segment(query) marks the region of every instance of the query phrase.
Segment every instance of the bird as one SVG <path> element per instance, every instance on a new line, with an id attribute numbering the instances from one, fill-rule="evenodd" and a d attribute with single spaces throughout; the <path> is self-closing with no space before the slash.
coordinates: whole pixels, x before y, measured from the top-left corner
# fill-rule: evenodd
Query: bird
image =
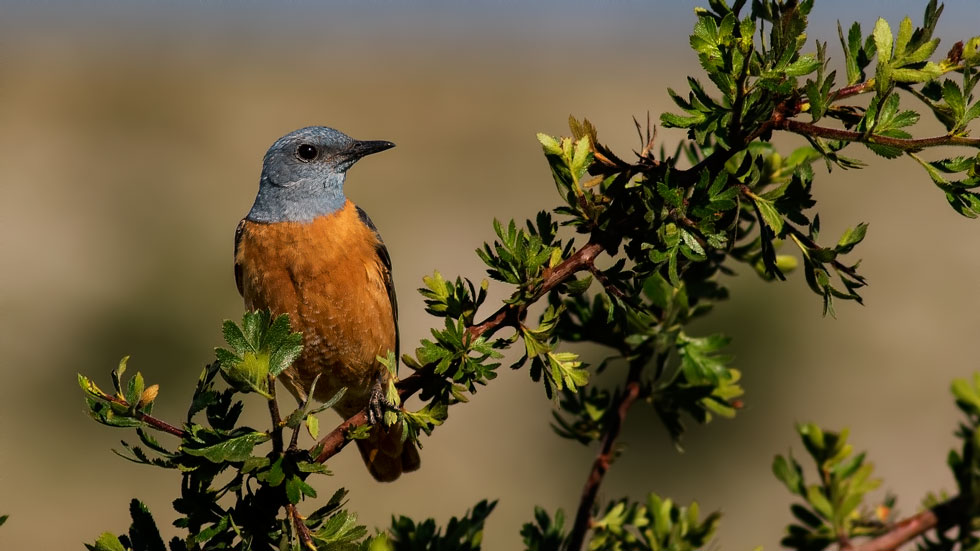
<path id="1" fill-rule="evenodd" d="M 264 156 L 258 190 L 252 207 L 235 229 L 235 282 L 248 310 L 268 309 L 273 315 L 288 314 L 294 329 L 303 333 L 303 352 L 278 378 L 287 390 L 303 403 L 316 379 L 313 398 L 324 403 L 345 387 L 346 391 L 332 408 L 346 419 L 367 407 L 372 413 L 369 437 L 355 441 L 370 474 L 379 481 L 394 481 L 404 472 L 417 470 L 421 461 L 414 443 L 402 438 L 401 425 L 384 426 L 377 417 L 391 373 L 377 359 L 393 351 L 398 358 L 397 304 L 393 282 L 390 255 L 376 227 L 365 211 L 349 200 L 343 191 L 347 172 L 360 158 L 395 147 L 392 142 L 380 140 L 361 141 L 326 126 L 310 126 L 288 133 L 274 142 Z"/>

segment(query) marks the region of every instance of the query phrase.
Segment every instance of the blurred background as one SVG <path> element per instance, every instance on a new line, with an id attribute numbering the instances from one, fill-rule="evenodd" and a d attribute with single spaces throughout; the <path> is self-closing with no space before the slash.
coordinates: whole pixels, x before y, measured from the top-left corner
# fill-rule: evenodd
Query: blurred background
<path id="1" fill-rule="evenodd" d="M 394 140 L 398 148 L 358 164 L 348 176 L 347 194 L 371 214 L 390 248 L 400 304 L 402 347 L 410 350 L 432 325 L 415 290 L 433 269 L 480 279 L 484 271 L 473 250 L 492 236 L 491 218 L 525 218 L 558 202 L 535 132 L 565 133 L 569 113 L 594 121 L 601 139 L 625 156 L 638 145 L 632 119 L 672 109 L 665 88 L 686 90 L 685 75 L 701 73 L 687 44 L 694 2 L 365 2 L 203 5 L 196 2 L 4 2 L 0 19 L 0 347 L 5 385 L 0 407 L 0 513 L 12 515 L 0 531 L 0 548 L 76 549 L 106 529 L 117 533 L 128 527 L 127 502 L 134 495 L 147 503 L 169 536 L 179 474 L 127 463 L 109 451 L 133 433 L 100 427 L 86 417 L 75 374 L 84 371 L 105 387 L 120 356 L 131 354 L 130 367 L 162 385 L 156 413 L 179 421 L 197 375 L 221 342 L 220 321 L 243 313 L 232 275 L 232 232 L 254 198 L 263 152 L 278 136 L 301 126 L 325 123 L 358 138 Z M 651 490 L 725 514 L 716 546 L 728 549 L 777 548 L 792 500 L 770 473 L 772 455 L 799 448 L 792 424 L 809 420 L 833 429 L 848 426 L 907 515 L 926 491 L 955 488 L 943 462 L 958 418 L 947 388 L 951 378 L 970 375 L 975 366 L 980 250 L 973 238 L 980 226 L 955 214 L 921 170 L 906 158 L 887 163 L 855 149 L 872 166 L 860 171 L 818 171 L 815 187 L 826 237 L 862 221 L 871 223 L 868 237 L 856 252 L 870 281 L 865 306 L 839 302 L 837 319 L 822 318 L 820 302 L 797 273 L 784 283 L 765 283 L 743 267 L 728 280 L 733 296 L 695 330 L 729 333 L 748 395 L 739 417 L 690 430 L 683 455 L 673 449 L 648 408 L 635 407 L 622 439 L 630 448 L 609 473 L 601 497 L 642 496 Z M 422 471 L 385 486 L 372 481 L 351 449 L 329 462 L 337 476 L 318 485 L 324 495 L 340 484 L 351 490 L 350 506 L 369 527 L 384 527 L 393 513 L 444 521 L 484 498 L 501 499 L 484 535 L 487 549 L 515 549 L 534 505 L 573 512 L 594 451 L 551 435 L 550 403 L 526 374 L 506 370 L 468 404 L 453 408 L 449 422 L 424 443 Z M 860 21 L 867 31 L 879 14 L 895 25 L 908 13 L 919 23 L 925 1 L 820 1 L 813 12 L 811 39 L 829 40 L 831 56 L 840 60 L 835 21 Z M 949 0 L 938 30 L 940 53 L 977 30 L 976 4 Z M 662 129 L 658 137 L 671 149 L 684 133 Z M 255 424 L 264 422 L 264 410 L 254 398 Z M 803 143 L 789 136 L 778 143 L 787 150 Z"/>

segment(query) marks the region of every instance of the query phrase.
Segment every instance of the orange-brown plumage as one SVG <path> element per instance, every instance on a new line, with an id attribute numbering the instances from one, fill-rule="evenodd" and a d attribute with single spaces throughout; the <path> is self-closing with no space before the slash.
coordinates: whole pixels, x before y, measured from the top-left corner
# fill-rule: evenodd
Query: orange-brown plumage
<path id="1" fill-rule="evenodd" d="M 289 314 L 294 328 L 304 334 L 304 352 L 285 374 L 284 381 L 295 395 L 303 397 L 318 373 L 325 371 L 330 374 L 318 380 L 314 398 L 323 401 L 330 399 L 342 386 L 348 389 L 336 408 L 344 416 L 351 416 L 365 406 L 371 386 L 382 369 L 376 358 L 396 349 L 396 334 L 394 316 L 386 285 L 387 270 L 377 252 L 379 243 L 376 233 L 362 222 L 353 203 L 348 201 L 342 210 L 318 217 L 309 223 L 296 222 L 262 223 L 244 221 L 236 261 L 241 268 L 241 291 L 248 308 Z"/>
<path id="2" fill-rule="evenodd" d="M 305 397 L 315 377 L 320 374 L 313 398 L 324 402 L 345 386 L 348 390 L 333 408 L 346 418 L 367 406 L 372 389 L 379 379 L 388 380 L 387 370 L 375 359 L 397 349 L 396 315 L 386 251 L 377 234 L 353 203 L 347 200 L 340 210 L 314 218 L 310 223 L 289 221 L 265 223 L 243 220 L 238 231 L 235 260 L 239 289 L 249 309 L 269 309 L 273 314 L 288 313 L 294 328 L 304 334 L 304 350 L 294 364 L 279 378 L 296 397 Z M 402 471 L 418 468 L 418 453 L 410 443 L 403 447 L 397 426 L 390 429 L 375 425 L 371 438 L 357 442 L 372 475 L 381 480 L 394 480 Z"/>

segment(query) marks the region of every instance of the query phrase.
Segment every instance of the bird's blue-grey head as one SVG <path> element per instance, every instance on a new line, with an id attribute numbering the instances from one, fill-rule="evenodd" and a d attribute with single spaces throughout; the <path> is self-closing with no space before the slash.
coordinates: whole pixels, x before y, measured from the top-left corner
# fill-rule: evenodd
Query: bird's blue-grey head
<path id="1" fill-rule="evenodd" d="M 358 160 L 364 156 L 394 147 L 393 143 L 386 141 L 358 141 L 332 128 L 316 126 L 299 129 L 280 138 L 271 146 L 265 155 L 258 193 L 251 209 L 246 218 L 251 221 L 267 223 L 292 221 L 297 222 L 309 222 L 319 216 L 332 213 L 342 208 L 346 202 L 343 188 L 347 170 Z"/>

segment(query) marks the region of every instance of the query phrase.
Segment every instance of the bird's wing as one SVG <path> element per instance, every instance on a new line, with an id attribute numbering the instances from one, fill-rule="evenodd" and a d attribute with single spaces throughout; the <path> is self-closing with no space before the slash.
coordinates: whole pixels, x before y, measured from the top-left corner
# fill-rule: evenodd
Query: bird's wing
<path id="1" fill-rule="evenodd" d="M 242 268 L 238 261 L 238 251 L 243 232 L 245 226 L 246 220 L 242 219 L 237 226 L 235 233 L 234 250 L 234 274 L 237 288 L 241 296 L 243 295 Z"/>
<path id="2" fill-rule="evenodd" d="M 395 355 L 396 361 L 400 356 L 399 347 L 398 313 L 396 296 L 392 276 L 392 267 L 389 253 L 376 227 L 364 210 L 359 207 L 356 207 L 359 218 L 366 226 L 372 230 L 377 238 L 376 252 L 383 268 L 382 273 L 383 279 L 391 306 L 395 330 Z"/>

